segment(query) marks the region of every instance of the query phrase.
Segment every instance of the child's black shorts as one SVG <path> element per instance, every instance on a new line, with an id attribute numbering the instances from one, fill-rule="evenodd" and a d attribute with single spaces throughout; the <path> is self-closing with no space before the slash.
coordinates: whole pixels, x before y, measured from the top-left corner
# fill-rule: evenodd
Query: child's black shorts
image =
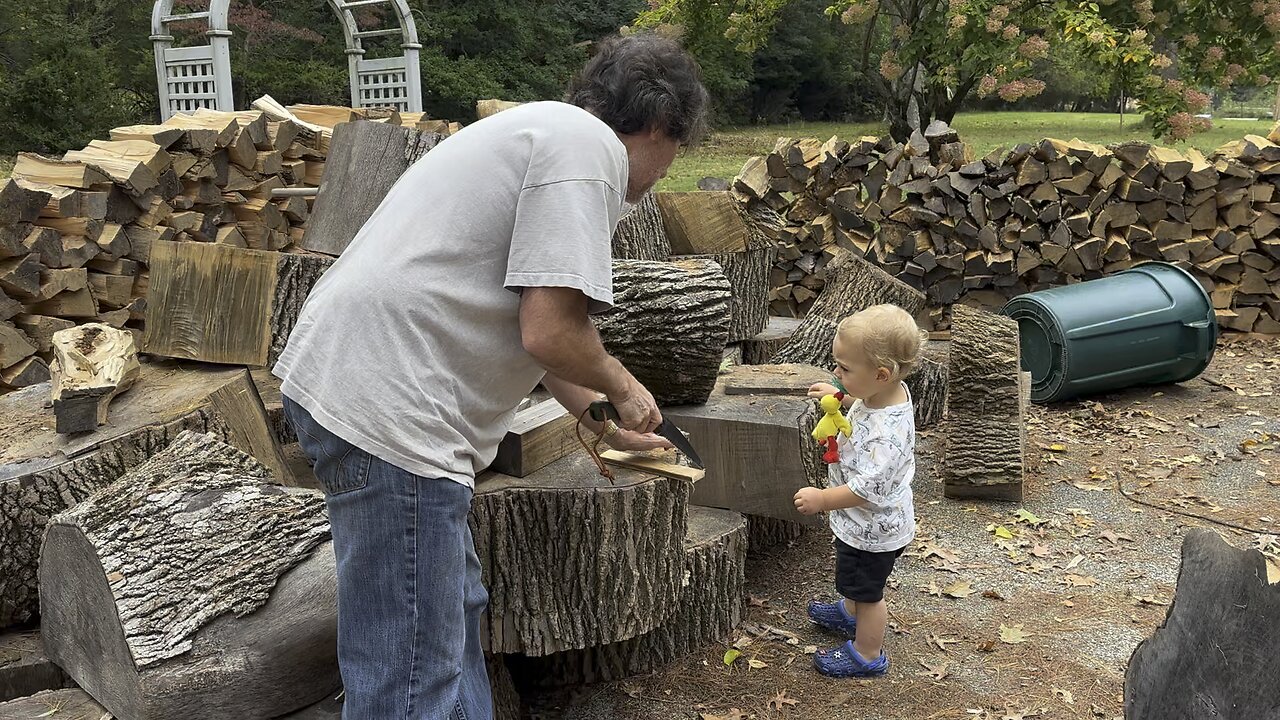
<path id="1" fill-rule="evenodd" d="M 836 551 L 836 588 L 840 595 L 854 602 L 875 603 L 883 599 L 884 588 L 897 558 L 906 548 L 883 552 L 869 552 L 852 547 L 836 538 L 834 544 Z"/>

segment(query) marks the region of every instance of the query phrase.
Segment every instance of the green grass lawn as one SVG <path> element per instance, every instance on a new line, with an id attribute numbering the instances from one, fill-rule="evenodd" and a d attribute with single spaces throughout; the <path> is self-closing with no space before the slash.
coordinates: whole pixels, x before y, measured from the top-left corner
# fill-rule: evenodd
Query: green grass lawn
<path id="1" fill-rule="evenodd" d="M 0 180 L 9 177 L 15 162 L 15 157 L 0 155 Z"/>
<path id="2" fill-rule="evenodd" d="M 1002 112 L 998 113 L 966 113 L 958 115 L 953 125 L 963 141 L 971 145 L 979 158 L 1000 145 L 1007 148 L 1022 142 L 1035 142 L 1048 136 L 1068 140 L 1076 137 L 1089 142 L 1105 144 L 1130 140 L 1152 141 L 1149 130 L 1141 124 L 1141 115 L 1125 115 L 1123 130 L 1118 115 L 1092 113 Z M 812 137 L 825 140 L 834 135 L 846 140 L 852 140 L 864 135 L 883 135 L 888 128 L 882 123 L 798 123 L 725 129 L 714 133 L 700 146 L 677 158 L 665 179 L 658 186 L 659 190 L 686 191 L 695 190 L 697 181 L 706 175 L 732 180 L 749 156 L 769 153 L 778 137 Z M 1266 136 L 1272 125 L 1271 120 L 1216 120 L 1213 129 L 1195 136 L 1188 145 L 1207 153 L 1222 144 L 1251 133 Z M 1177 143 L 1171 146 L 1184 150 L 1189 143 Z"/>

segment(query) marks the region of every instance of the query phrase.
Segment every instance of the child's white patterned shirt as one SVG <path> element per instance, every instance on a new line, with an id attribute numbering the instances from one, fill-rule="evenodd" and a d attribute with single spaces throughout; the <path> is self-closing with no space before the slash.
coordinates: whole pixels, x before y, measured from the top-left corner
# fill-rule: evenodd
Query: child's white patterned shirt
<path id="1" fill-rule="evenodd" d="M 906 402 L 879 409 L 867 408 L 860 399 L 856 400 L 846 416 L 852 428 L 851 437 L 838 437 L 839 463 L 829 464 L 829 486 L 848 485 L 853 492 L 868 501 L 865 506 L 828 512 L 832 533 L 845 544 L 869 552 L 893 551 L 908 545 L 914 537 L 916 527 L 911 486 L 915 470 L 915 428 L 912 402 L 909 391 Z"/>

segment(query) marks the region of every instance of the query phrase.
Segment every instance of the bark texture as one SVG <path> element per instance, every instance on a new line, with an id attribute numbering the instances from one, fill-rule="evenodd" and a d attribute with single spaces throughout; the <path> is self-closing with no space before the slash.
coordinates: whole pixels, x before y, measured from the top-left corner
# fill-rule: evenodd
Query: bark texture
<path id="1" fill-rule="evenodd" d="M 309 293 L 321 276 L 334 262 L 333 258 L 321 255 L 294 253 L 281 253 L 278 265 L 278 275 L 270 322 L 271 336 L 267 365 L 268 369 L 275 364 L 285 347 Z"/>
<path id="2" fill-rule="evenodd" d="M 614 259 L 625 259 L 655 261 L 666 261 L 671 254 L 670 243 L 665 232 L 663 221 L 655 196 L 651 192 L 628 213 L 620 219 L 612 239 L 612 255 Z"/>

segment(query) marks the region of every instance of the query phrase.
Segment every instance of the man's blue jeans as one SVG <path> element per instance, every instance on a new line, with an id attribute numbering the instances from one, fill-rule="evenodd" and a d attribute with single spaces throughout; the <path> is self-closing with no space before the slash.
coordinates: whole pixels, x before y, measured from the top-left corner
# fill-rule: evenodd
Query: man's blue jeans
<path id="1" fill-rule="evenodd" d="M 488 600 L 467 519 L 473 490 L 451 480 L 421 477 L 383 461 L 335 436 L 316 422 L 304 408 L 285 397 L 285 410 L 325 492 L 337 562 L 338 602 L 338 658 L 345 689 L 343 720 L 491 720 L 492 700 L 479 633 L 480 617 Z"/>

